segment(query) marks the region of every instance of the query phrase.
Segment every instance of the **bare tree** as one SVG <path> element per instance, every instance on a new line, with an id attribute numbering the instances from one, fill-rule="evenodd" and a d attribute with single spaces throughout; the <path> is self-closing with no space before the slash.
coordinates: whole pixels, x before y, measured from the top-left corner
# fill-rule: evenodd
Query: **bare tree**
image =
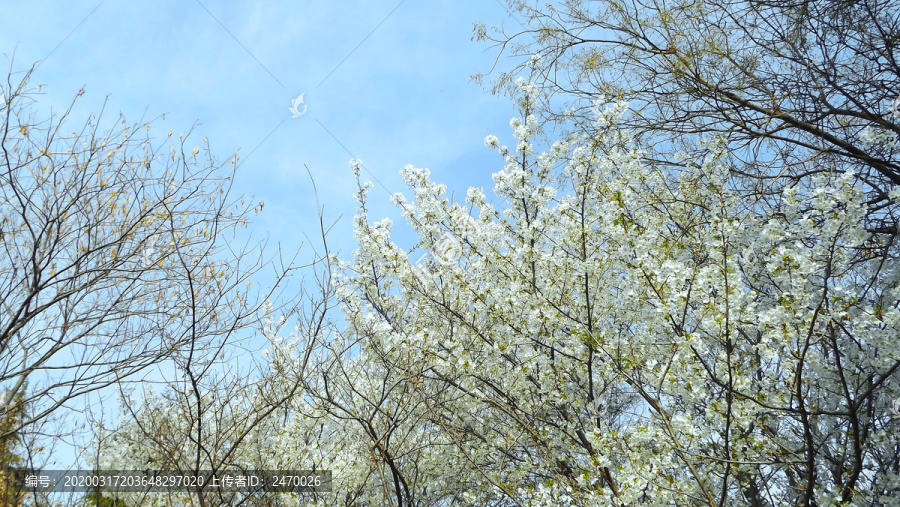
<path id="1" fill-rule="evenodd" d="M 292 308 L 275 320 L 279 308 L 269 300 L 275 294 L 268 292 L 255 322 L 259 326 L 251 336 L 241 336 L 238 329 L 227 329 L 218 336 L 214 346 L 201 349 L 187 347 L 172 353 L 175 375 L 165 380 L 162 390 L 145 385 L 141 393 L 130 387 L 121 390 L 122 408 L 125 418 L 118 427 L 98 432 L 92 446 L 90 460 L 103 469 L 118 464 L 137 469 L 141 467 L 192 474 L 211 473 L 220 477 L 225 472 L 231 473 L 266 470 L 297 470 L 298 464 L 272 443 L 297 416 L 296 406 L 303 405 L 305 379 L 315 376 L 313 354 L 334 324 L 327 319 L 333 300 L 324 224 L 321 231 L 325 253 L 316 252 L 311 263 L 297 267 L 314 269 L 317 285 L 302 284 L 301 292 L 291 296 Z M 193 490 L 143 496 L 134 494 L 123 495 L 127 503 L 151 501 L 186 503 L 203 507 L 211 505 L 279 505 L 277 496 L 224 491 L 206 482 Z M 277 333 L 290 316 L 299 319 L 297 339 L 289 343 L 280 343 Z M 261 336 L 270 341 L 265 360 L 259 361 L 259 346 L 249 341 Z M 187 315 L 202 317 L 203 305 L 192 299 L 186 303 Z M 325 463 L 303 461 L 303 469 L 328 469 Z"/>
<path id="2" fill-rule="evenodd" d="M 0 381 L 4 394 L 0 415 L 5 421 L 16 406 L 30 407 L 17 424 L 0 427 L 0 439 L 20 433 L 69 409 L 78 397 L 133 378 L 137 374 L 168 359 L 184 358 L 191 365 L 215 351 L 221 351 L 227 339 L 256 324 L 262 301 L 280 286 L 294 266 L 274 266 L 275 287 L 261 296 L 249 287 L 253 276 L 269 265 L 263 254 L 264 245 L 238 239 L 238 229 L 246 226 L 255 205 L 230 195 L 237 155 L 224 164 L 216 162 L 205 139 L 193 148 L 189 146 L 190 132 L 173 138 L 171 130 L 157 143 L 149 122 L 127 125 L 124 119 L 106 131 L 100 131 L 101 112 L 74 131 L 68 123 L 76 100 L 62 114 L 41 118 L 28 105 L 38 90 L 28 87 L 29 71 L 21 81 L 8 80 L 0 127 Z"/>

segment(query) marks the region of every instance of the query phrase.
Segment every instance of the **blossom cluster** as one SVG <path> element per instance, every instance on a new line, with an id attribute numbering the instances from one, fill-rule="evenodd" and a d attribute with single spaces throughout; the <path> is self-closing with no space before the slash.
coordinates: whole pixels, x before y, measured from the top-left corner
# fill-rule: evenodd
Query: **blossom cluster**
<path id="1" fill-rule="evenodd" d="M 352 496 L 360 504 L 483 505 L 744 505 L 749 495 L 764 495 L 773 504 L 799 504 L 806 493 L 798 481 L 809 473 L 817 477 L 811 494 L 818 505 L 837 505 L 847 478 L 842 458 L 859 452 L 870 465 L 897 454 L 889 410 L 900 389 L 891 373 L 899 364 L 900 266 L 860 254 L 870 237 L 862 225 L 867 206 L 853 173 L 825 174 L 806 187 L 786 186 L 772 204 L 754 201 L 732 185 L 725 142 L 715 137 L 700 143 L 701 157 L 683 156 L 684 171 L 670 172 L 651 165 L 618 124 L 629 109 L 620 101 L 599 112 L 598 132 L 571 136 L 534 155 L 536 124 L 531 115 L 510 121 L 517 147 L 514 154 L 489 135 L 484 144 L 500 153 L 504 165 L 493 176 L 496 207 L 479 187 L 468 190 L 465 206 L 447 201 L 446 187 L 432 181 L 428 170 L 408 166 L 401 172 L 413 195 L 392 197 L 425 251 L 435 252 L 448 233 L 458 242 L 451 262 L 428 261 L 429 277 L 422 277 L 413 255 L 393 242 L 391 220 L 369 221 L 366 203 L 368 186 L 360 184 L 354 232 L 358 245 L 351 260 L 330 259 L 339 273 L 331 280 L 343 321 L 328 340 L 313 341 L 314 329 L 299 327 L 286 340 L 277 337 L 284 322 L 269 318 L 263 332 L 271 344 L 269 382 L 283 390 L 302 381 L 303 392 L 293 397 L 284 419 L 259 424 L 235 456 L 269 466 L 308 461 L 336 471 L 335 495 L 319 497 L 315 504 L 332 505 Z M 884 502 L 881 492 L 900 489 L 900 474 L 870 473 L 856 479 L 861 502 Z M 149 398 L 142 417 L 165 421 L 173 436 L 189 433 L 175 402 Z M 125 423 L 110 459 L 137 460 L 157 447 L 135 437 L 135 423 Z M 880 421 L 868 436 L 853 435 L 854 421 L 863 414 Z M 262 405 L 250 394 L 233 416 L 218 423 L 240 425 L 242 414 Z M 189 439 L 183 439 L 174 456 L 196 453 Z M 524 103 L 535 99 L 533 87 L 520 82 Z"/>

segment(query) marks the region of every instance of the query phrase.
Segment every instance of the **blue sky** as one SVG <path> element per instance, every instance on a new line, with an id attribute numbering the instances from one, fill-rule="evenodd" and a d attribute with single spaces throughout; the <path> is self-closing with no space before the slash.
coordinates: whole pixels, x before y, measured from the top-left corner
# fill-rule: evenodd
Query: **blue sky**
<path id="1" fill-rule="evenodd" d="M 44 84 L 38 110 L 63 109 L 82 86 L 87 93 L 76 103 L 75 119 L 97 112 L 108 95 L 106 119 L 111 123 L 120 111 L 131 122 L 167 115 L 153 124 L 156 133 L 188 131 L 196 121 L 202 124 L 192 136 L 197 145 L 207 136 L 214 153 L 224 160 L 239 149 L 242 157 L 234 192 L 265 201 L 265 212 L 254 221 L 254 234 L 267 235 L 290 251 L 299 246 L 305 232 L 315 239 L 317 231 L 312 187 L 302 164 L 310 166 L 329 220 L 344 215 L 328 241 L 347 258 L 354 246 L 351 235 L 355 185 L 348 164 L 352 152 L 391 192 L 406 191 L 398 172 L 406 164 L 430 168 L 433 178 L 448 185 L 460 200 L 469 185 L 491 188 L 491 173 L 501 169 L 501 159 L 482 145 L 487 133 L 509 140 L 509 119 L 516 114 L 510 99 L 493 95 L 470 80 L 471 74 L 490 70 L 498 50 L 471 40 L 473 21 L 519 28 L 499 1 L 487 1 L 265 2 L 91 0 L 66 2 L 7 2 L 0 11 L 0 45 L 5 67 L 22 70 L 41 60 L 31 84 Z M 370 209 L 373 219 L 390 215 L 399 226 L 399 214 L 388 200 L 388 193 L 376 182 Z M 397 241 L 406 249 L 416 242 L 409 230 L 397 226 Z M 301 92 L 307 113 L 294 119 L 288 109 Z"/>
<path id="2" fill-rule="evenodd" d="M 5 2 L 0 5 L 0 55 L 2 68 L 20 72 L 40 61 L 30 84 L 43 84 L 36 110 L 40 116 L 64 110 L 82 87 L 86 94 L 77 101 L 70 126 L 75 127 L 106 104 L 104 127 L 112 126 L 120 112 L 130 124 L 166 114 L 152 125 L 161 144 L 170 128 L 177 134 L 200 122 L 192 137 L 197 147 L 206 136 L 214 154 L 224 161 L 239 149 L 242 158 L 233 193 L 265 201 L 264 213 L 253 220 L 252 231 L 292 253 L 305 241 L 304 232 L 316 241 L 318 232 L 314 195 L 304 165 L 311 169 L 328 222 L 343 216 L 329 237 L 330 248 L 348 259 L 355 245 L 352 236 L 355 183 L 349 164 L 352 152 L 390 192 L 406 191 L 398 172 L 407 164 L 431 169 L 433 179 L 446 184 L 460 202 L 469 186 L 492 187 L 491 174 L 503 167 L 501 158 L 482 144 L 486 134 L 497 134 L 504 143 L 511 144 L 509 119 L 517 113 L 507 97 L 495 96 L 469 79 L 472 74 L 491 70 L 498 49 L 470 41 L 474 22 L 519 29 L 500 1 L 452 1 L 417 0 L 310 2 L 76 0 L 67 2 Z M 378 182 L 370 194 L 371 218 L 391 217 L 395 224 L 395 241 L 407 250 L 417 243 Z M 301 92 L 307 109 L 303 116 L 292 119 L 288 107 Z M 305 262 L 312 253 L 307 248 L 298 258 Z"/>

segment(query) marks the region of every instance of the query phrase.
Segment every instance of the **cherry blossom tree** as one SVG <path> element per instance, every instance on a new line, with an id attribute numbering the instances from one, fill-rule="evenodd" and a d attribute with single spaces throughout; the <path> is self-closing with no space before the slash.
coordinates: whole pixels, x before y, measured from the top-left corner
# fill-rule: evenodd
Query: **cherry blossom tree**
<path id="1" fill-rule="evenodd" d="M 599 103 L 591 131 L 572 133 L 536 154 L 538 86 L 519 80 L 521 117 L 511 120 L 516 145 L 512 150 L 490 135 L 484 142 L 503 158 L 492 189 L 502 204 L 494 205 L 481 188 L 470 188 L 464 205 L 449 202 L 445 186 L 431 181 L 428 170 L 407 166 L 402 173 L 415 198 L 392 197 L 420 243 L 410 252 L 393 243 L 391 220 L 370 221 L 366 204 L 371 184 L 360 182 L 354 232 L 359 245 L 351 260 L 330 256 L 321 300 L 338 302 L 344 322 L 309 321 L 284 338 L 274 318 L 263 332 L 271 342 L 268 377 L 288 398 L 259 425 L 267 438 L 245 438 L 233 462 L 334 470 L 334 492 L 283 500 L 301 504 L 334 505 L 883 505 L 900 493 L 900 448 L 896 440 L 900 316 L 896 256 L 870 255 L 866 189 L 851 170 L 822 171 L 806 184 L 787 185 L 765 202 L 745 192 L 731 170 L 727 140 L 713 135 L 675 158 L 678 165 L 652 163 L 623 123 L 630 111 L 626 102 Z M 162 446 L 144 437 L 112 447 L 132 460 Z M 170 400 L 168 412 L 153 414 L 154 401 L 144 409 L 149 421 L 178 421 L 186 411 Z M 196 444 L 184 439 L 166 445 L 192 456 Z M 249 389 L 244 398 L 249 407 L 263 395 Z M 889 206 L 896 206 L 900 190 L 890 188 Z M 418 264 L 416 249 L 429 252 Z"/>
<path id="2" fill-rule="evenodd" d="M 369 222 L 365 209 L 366 185 L 361 186 L 357 233 L 360 245 L 338 290 L 347 321 L 348 342 L 359 346 L 355 374 L 345 374 L 344 405 L 357 410 L 351 420 L 371 423 L 368 442 L 392 474 L 373 475 L 370 489 L 394 505 L 428 505 L 465 500 L 472 504 L 705 505 L 880 505 L 897 492 L 898 452 L 890 408 L 898 396 L 897 265 L 883 258 L 860 257 L 870 239 L 862 220 L 868 205 L 860 183 L 850 171 L 823 172 L 807 187 L 789 185 L 769 208 L 738 190 L 730 174 L 724 140 L 712 137 L 699 144 L 700 159 L 681 155 L 682 170 L 650 165 L 620 123 L 627 110 L 623 101 L 604 106 L 592 135 L 574 135 L 535 157 L 531 151 L 538 121 L 527 112 L 538 96 L 535 86 L 522 83 L 524 116 L 512 122 L 517 145 L 514 152 L 488 138 L 505 159 L 504 169 L 494 175 L 494 193 L 506 202 L 497 210 L 480 189 L 469 189 L 467 208 L 447 202 L 444 186 L 429 181 L 428 171 L 409 167 L 402 171 L 416 198 L 393 197 L 431 255 L 422 270 L 391 239 L 391 221 Z M 448 257 L 445 238 L 449 233 L 458 245 Z M 616 410 L 600 411 L 595 402 L 600 396 Z M 900 192 L 891 190 L 892 206 Z"/>
<path id="3" fill-rule="evenodd" d="M 898 3 L 888 0 L 831 1 L 711 0 L 571 0 L 563 2 L 512 0 L 506 2 L 519 24 L 491 30 L 476 24 L 473 39 L 495 43 L 512 68 L 494 67 L 494 91 L 509 89 L 514 78 L 523 73 L 543 91 L 534 111 L 539 120 L 566 129 L 591 130 L 598 100 L 629 100 L 634 113 L 623 120 L 652 164 L 681 168 L 674 154 L 695 148 L 699 139 L 716 133 L 728 142 L 728 168 L 744 192 L 758 196 L 762 204 L 773 204 L 785 188 L 800 185 L 816 186 L 812 179 L 819 174 L 847 171 L 859 180 L 869 205 L 863 219 L 870 238 L 865 247 L 874 255 L 888 255 L 898 235 L 898 223 L 888 194 L 900 181 L 900 167 L 895 146 L 900 129 L 900 69 L 895 53 L 900 30 Z"/>

